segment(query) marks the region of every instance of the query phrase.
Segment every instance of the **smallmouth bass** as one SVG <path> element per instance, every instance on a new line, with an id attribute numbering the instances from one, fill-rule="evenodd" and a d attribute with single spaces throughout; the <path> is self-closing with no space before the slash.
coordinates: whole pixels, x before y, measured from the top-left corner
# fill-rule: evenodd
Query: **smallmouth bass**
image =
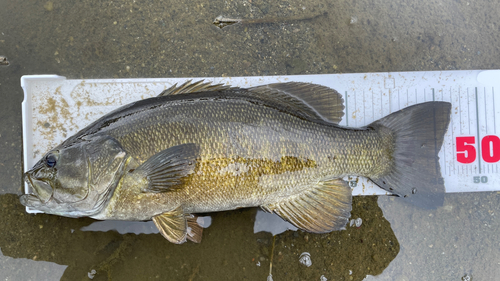
<path id="1" fill-rule="evenodd" d="M 299 228 L 314 233 L 323 233 L 344 228 L 350 216 L 351 206 L 351 189 L 342 178 L 348 175 L 368 177 L 379 186 L 414 204 L 429 208 L 441 205 L 443 201 L 444 187 L 437 156 L 450 120 L 451 104 L 446 102 L 428 102 L 410 106 L 361 128 L 350 128 L 339 126 L 344 108 L 342 96 L 334 90 L 320 85 L 293 82 L 272 84 L 245 89 L 213 85 L 199 81 L 167 89 L 158 96 L 129 104 L 107 114 L 66 140 L 43 156 L 23 177 L 33 191 L 20 197 L 21 204 L 46 213 L 70 217 L 86 216 L 102 220 L 152 220 L 165 238 L 174 243 L 184 243 L 186 239 L 201 242 L 202 228 L 196 222 L 196 214 L 258 206 L 266 211 L 275 213 Z"/>

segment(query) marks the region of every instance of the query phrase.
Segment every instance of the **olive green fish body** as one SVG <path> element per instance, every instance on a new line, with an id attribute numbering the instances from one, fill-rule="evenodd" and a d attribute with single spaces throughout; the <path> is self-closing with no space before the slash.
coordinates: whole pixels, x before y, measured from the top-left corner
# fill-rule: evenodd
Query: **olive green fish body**
<path id="1" fill-rule="evenodd" d="M 354 175 L 375 176 L 390 168 L 390 139 L 386 140 L 374 129 L 351 129 L 318 120 L 314 122 L 284 111 L 276 105 L 266 106 L 244 96 L 227 96 L 220 93 L 208 95 L 199 94 L 189 99 L 176 100 L 157 98 L 158 106 L 146 111 L 140 110 L 119 120 L 114 124 L 108 124 L 104 132 L 117 139 L 126 151 L 141 164 L 155 154 L 167 148 L 186 143 L 194 143 L 200 148 L 195 168 L 184 187 L 171 192 L 147 194 L 136 192 L 122 201 L 140 202 L 132 207 L 128 204 L 114 204 L 105 210 L 105 214 L 95 217 L 113 219 L 144 220 L 178 206 L 182 206 L 186 212 L 193 213 L 229 210 L 237 208 L 257 206 L 274 202 L 280 198 L 294 195 L 316 184 L 319 180 Z M 119 189 L 130 190 L 131 183 L 125 179 Z M 144 210 L 138 212 L 132 211 L 140 205 Z M 111 200 L 120 200 L 118 195 Z"/>
<path id="2" fill-rule="evenodd" d="M 414 105 L 389 115 L 362 128 L 346 128 L 338 125 L 343 114 L 343 99 L 339 93 L 326 87 L 305 83 L 278 83 L 248 89 L 230 88 L 198 82 L 168 89 L 157 97 L 136 102 L 122 107 L 102 117 L 49 152 L 29 171 L 25 173 L 25 180 L 33 188 L 33 193 L 21 196 L 21 204 L 48 213 L 72 217 L 88 216 L 98 219 L 153 220 L 163 236 L 173 243 L 181 243 L 188 239 L 200 243 L 202 230 L 194 214 L 258 206 L 266 211 L 274 213 L 301 229 L 316 233 L 322 233 L 343 228 L 350 216 L 351 204 L 351 188 L 342 178 L 349 175 L 367 177 L 379 186 L 420 206 L 431 208 L 442 204 L 444 188 L 437 155 L 441 147 L 450 117 L 451 104 L 443 102 L 431 102 Z"/>

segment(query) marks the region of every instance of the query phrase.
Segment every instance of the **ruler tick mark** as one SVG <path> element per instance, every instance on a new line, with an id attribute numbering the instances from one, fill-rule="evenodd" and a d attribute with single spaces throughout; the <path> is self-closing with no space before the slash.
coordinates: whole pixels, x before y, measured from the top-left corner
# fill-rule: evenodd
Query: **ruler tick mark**
<path id="1" fill-rule="evenodd" d="M 345 103 L 346 109 L 346 125 L 348 128 L 349 124 L 348 122 L 349 118 L 348 103 L 348 93 L 349 92 L 345 91 L 345 101 L 346 105 Z"/>
<path id="2" fill-rule="evenodd" d="M 479 142 L 480 142 L 479 119 L 479 111 L 478 98 L 478 94 L 477 87 L 475 87 L 475 92 L 476 110 L 476 118 L 477 134 L 478 146 L 477 144 L 478 158 L 478 166 L 479 174 L 481 174 L 481 146 Z"/>
<path id="3" fill-rule="evenodd" d="M 494 117 L 493 115 L 494 127 L 494 133 L 496 136 L 496 114 L 495 103 L 495 99 L 494 88 L 492 88 L 492 92 L 493 104 L 493 113 Z"/>

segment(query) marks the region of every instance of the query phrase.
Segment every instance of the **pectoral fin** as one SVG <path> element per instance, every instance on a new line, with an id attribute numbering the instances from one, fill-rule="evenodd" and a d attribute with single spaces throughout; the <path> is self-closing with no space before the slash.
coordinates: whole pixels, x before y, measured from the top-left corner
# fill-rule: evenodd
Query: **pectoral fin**
<path id="1" fill-rule="evenodd" d="M 316 186 L 312 187 L 308 190 L 275 203 L 261 206 L 265 211 L 273 212 L 297 227 L 304 230 L 315 233 L 324 233 L 342 229 L 344 228 L 350 216 L 352 197 L 350 188 L 347 182 L 339 178 L 332 180 L 319 182 Z"/>
<path id="2" fill-rule="evenodd" d="M 181 244 L 185 242 L 187 237 L 187 220 L 185 215 L 181 207 L 179 207 L 172 211 L 163 213 L 152 218 L 153 221 L 159 230 L 163 237 L 164 237 L 169 241 L 176 244 Z"/>
<path id="3" fill-rule="evenodd" d="M 134 171 L 140 177 L 145 177 L 149 184 L 141 191 L 148 192 L 158 193 L 182 187 L 188 175 L 194 172 L 199 149 L 194 143 L 189 143 L 171 147 L 160 152 L 151 157 Z"/>

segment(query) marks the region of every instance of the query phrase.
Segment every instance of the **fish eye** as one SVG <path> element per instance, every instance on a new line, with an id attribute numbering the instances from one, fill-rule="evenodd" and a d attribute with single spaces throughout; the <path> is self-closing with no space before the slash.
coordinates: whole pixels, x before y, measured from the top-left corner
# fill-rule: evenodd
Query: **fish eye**
<path id="1" fill-rule="evenodd" d="M 57 163 L 55 155 L 51 154 L 48 154 L 45 159 L 45 162 L 46 166 L 50 167 L 54 167 L 56 164 Z"/>

